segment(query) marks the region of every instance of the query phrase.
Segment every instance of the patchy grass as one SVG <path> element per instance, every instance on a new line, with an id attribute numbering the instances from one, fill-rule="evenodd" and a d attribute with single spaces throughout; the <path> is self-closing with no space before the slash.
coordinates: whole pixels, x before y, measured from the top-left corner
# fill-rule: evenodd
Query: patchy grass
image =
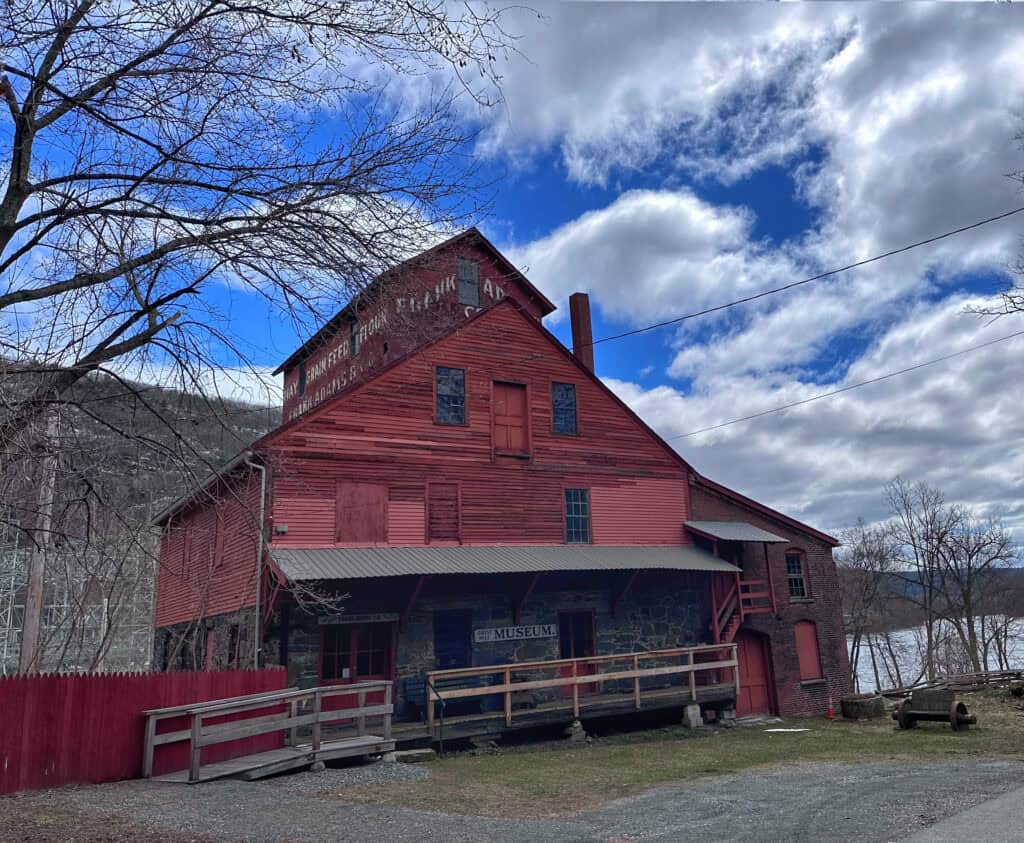
<path id="1" fill-rule="evenodd" d="M 597 739 L 592 744 L 570 747 L 549 744 L 488 755 L 458 755 L 430 763 L 431 778 L 424 782 L 349 789 L 321 795 L 352 802 L 389 804 L 465 815 L 519 817 L 547 817 L 595 808 L 615 798 L 631 795 L 660 784 L 708 775 L 731 773 L 758 767 L 803 761 L 838 762 L 960 760 L 973 757 L 1024 757 L 1024 707 L 1004 690 L 963 695 L 970 712 L 978 715 L 979 725 L 954 734 L 948 724 L 924 723 L 909 731 L 897 731 L 891 719 L 859 723 L 813 719 L 790 720 L 768 728 L 811 728 L 807 733 L 766 733 L 763 726 L 691 733 L 681 727 Z"/>

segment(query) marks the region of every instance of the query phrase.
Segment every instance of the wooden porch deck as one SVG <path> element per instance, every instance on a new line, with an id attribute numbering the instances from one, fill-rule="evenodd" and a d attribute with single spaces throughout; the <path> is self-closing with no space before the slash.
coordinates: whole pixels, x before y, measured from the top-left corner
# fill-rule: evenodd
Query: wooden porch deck
<path id="1" fill-rule="evenodd" d="M 569 725 L 576 718 L 572 697 L 543 702 L 533 707 L 515 709 L 512 722 L 507 724 L 503 710 L 445 717 L 442 726 L 440 718 L 434 721 L 432 732 L 425 722 L 397 722 L 393 724 L 393 735 L 399 749 L 436 743 L 440 739 L 442 728 L 444 740 L 462 740 L 474 738 L 496 738 L 512 732 L 562 724 Z M 687 686 L 673 686 L 668 688 L 644 691 L 638 708 L 633 692 L 580 695 L 578 719 L 585 720 L 678 709 L 682 717 L 682 708 L 694 701 Z M 729 683 L 700 686 L 696 689 L 696 703 L 733 703 L 736 698 L 735 683 Z"/>

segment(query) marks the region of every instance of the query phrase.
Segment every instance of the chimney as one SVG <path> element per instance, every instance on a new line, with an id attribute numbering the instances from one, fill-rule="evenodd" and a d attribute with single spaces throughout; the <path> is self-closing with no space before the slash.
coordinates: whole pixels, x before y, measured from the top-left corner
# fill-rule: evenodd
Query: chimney
<path id="1" fill-rule="evenodd" d="M 586 293 L 578 292 L 571 295 L 569 299 L 571 325 L 573 348 L 573 353 L 582 364 L 593 373 L 594 369 L 593 341 L 589 297 Z"/>

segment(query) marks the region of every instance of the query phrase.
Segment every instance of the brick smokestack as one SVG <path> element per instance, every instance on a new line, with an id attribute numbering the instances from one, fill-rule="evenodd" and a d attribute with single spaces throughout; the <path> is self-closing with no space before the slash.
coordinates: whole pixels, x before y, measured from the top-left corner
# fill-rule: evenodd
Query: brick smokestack
<path id="1" fill-rule="evenodd" d="M 589 297 L 587 293 L 577 292 L 570 296 L 569 301 L 573 349 L 573 353 L 582 364 L 593 373 L 594 369 L 593 341 Z"/>

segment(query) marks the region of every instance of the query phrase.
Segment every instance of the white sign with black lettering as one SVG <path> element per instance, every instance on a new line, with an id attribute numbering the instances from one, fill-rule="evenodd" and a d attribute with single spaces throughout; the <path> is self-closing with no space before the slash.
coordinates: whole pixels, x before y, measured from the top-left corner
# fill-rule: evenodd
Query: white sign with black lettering
<path id="1" fill-rule="evenodd" d="M 508 627 L 477 629 L 474 633 L 474 643 L 487 643 L 528 639 L 556 637 L 558 633 L 557 624 L 537 624 Z"/>

